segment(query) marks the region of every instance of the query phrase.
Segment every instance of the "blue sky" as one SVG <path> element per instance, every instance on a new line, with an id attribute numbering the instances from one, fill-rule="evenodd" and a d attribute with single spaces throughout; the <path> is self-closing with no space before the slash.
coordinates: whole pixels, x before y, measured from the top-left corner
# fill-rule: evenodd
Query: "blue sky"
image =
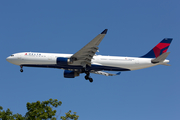
<path id="1" fill-rule="evenodd" d="M 1 55 L 0 60 L 1 64 L 0 77 L 1 86 L 0 97 L 0 104 L 5 109 L 10 108 L 15 113 L 19 113 L 23 115 L 26 113 L 26 103 L 31 102 L 48 100 L 50 98 L 57 99 L 63 102 L 62 106 L 58 108 L 58 114 L 62 115 L 69 110 L 71 110 L 79 115 L 79 120 L 141 120 L 180 120 L 180 87 L 179 62 L 180 58 L 178 53 L 180 50 L 180 23 L 179 25 L 180 17 L 179 13 L 180 9 L 180 1 L 176 0 L 135 0 L 122 1 L 116 0 L 93 0 L 89 1 L 79 0 L 66 0 L 68 1 L 56 0 L 52 1 L 46 0 L 30 1 L 10 0 L 8 1 L 0 1 L 0 43 Z M 5 58 L 14 53 L 21 52 L 40 52 L 63 53 L 75 53 L 106 28 L 108 29 L 108 33 L 100 44 L 98 54 L 105 55 L 130 56 L 140 56 L 145 54 L 165 37 L 173 38 L 172 44 L 169 48 L 170 53 L 169 58 L 171 66 L 157 66 L 150 68 L 128 72 L 124 72 L 119 76 L 109 77 L 91 74 L 95 82 L 90 83 L 84 79 L 84 74 L 74 79 L 63 78 L 63 70 L 56 69 L 34 68 L 24 67 L 24 72 L 20 73 L 20 67 L 7 62 Z"/>

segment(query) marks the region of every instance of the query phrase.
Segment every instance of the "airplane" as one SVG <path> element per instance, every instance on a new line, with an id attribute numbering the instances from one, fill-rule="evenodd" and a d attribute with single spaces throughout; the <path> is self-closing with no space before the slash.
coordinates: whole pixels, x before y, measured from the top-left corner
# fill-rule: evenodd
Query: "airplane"
<path id="1" fill-rule="evenodd" d="M 162 65 L 171 66 L 167 63 L 170 61 L 166 59 L 170 52 L 167 52 L 168 48 L 170 44 L 173 39 L 171 38 L 165 38 L 146 54 L 142 56 L 138 57 L 130 57 L 114 56 L 110 56 L 96 55 L 96 51 L 97 52 L 99 48 L 98 47 L 100 43 L 107 33 L 108 29 L 106 29 L 98 35 L 81 49 L 75 53 L 73 54 L 64 54 L 50 53 L 28 52 L 22 52 L 13 54 L 5 59 L 12 64 L 19 65 L 20 67 L 20 72 L 23 72 L 23 67 L 33 67 L 54 68 L 63 69 L 64 71 L 64 78 L 74 78 L 78 76 L 82 73 L 85 73 L 85 79 L 91 81 L 89 82 L 93 82 L 93 80 L 90 76 L 90 73 L 98 74 L 108 76 L 114 76 L 119 75 L 123 71 L 129 71 L 141 69 L 150 67 L 158 65 Z M 114 74 L 108 73 L 104 71 L 118 71 L 118 73 Z"/>

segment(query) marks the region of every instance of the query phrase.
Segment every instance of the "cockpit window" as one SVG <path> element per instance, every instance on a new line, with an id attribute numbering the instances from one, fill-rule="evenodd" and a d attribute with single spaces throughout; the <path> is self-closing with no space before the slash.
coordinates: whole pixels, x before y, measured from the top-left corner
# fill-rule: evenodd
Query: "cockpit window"
<path id="1" fill-rule="evenodd" d="M 13 56 L 15 55 L 10 55 Z"/>

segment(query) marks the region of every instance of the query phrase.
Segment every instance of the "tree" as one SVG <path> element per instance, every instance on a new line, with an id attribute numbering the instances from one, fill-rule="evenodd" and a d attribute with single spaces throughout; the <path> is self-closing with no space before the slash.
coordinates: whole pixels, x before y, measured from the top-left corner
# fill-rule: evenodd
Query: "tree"
<path id="1" fill-rule="evenodd" d="M 14 120 L 14 117 L 11 111 L 10 110 L 10 109 L 5 110 L 7 111 L 3 110 L 3 108 L 4 107 L 0 106 L 0 118 L 3 120 Z M 1 111 L 2 110 L 4 111 Z"/>
<path id="2" fill-rule="evenodd" d="M 75 114 L 71 114 L 71 110 L 70 109 L 68 113 L 64 113 L 67 115 L 65 116 L 61 116 L 61 119 L 64 120 L 68 120 L 68 118 L 76 120 L 78 120 L 78 117 L 80 116 L 76 115 L 76 112 L 73 113 Z"/>
<path id="3" fill-rule="evenodd" d="M 54 120 L 56 118 L 52 116 L 55 116 L 56 110 L 53 110 L 51 106 L 52 106 L 56 108 L 62 104 L 62 102 L 57 100 L 57 99 L 54 100 L 50 99 L 47 101 L 43 101 L 41 102 L 39 101 L 31 103 L 28 102 L 26 106 L 28 111 L 26 114 L 26 118 L 29 120 L 35 120 L 35 119 L 39 120 L 51 118 Z"/>
<path id="4" fill-rule="evenodd" d="M 44 119 L 45 120 L 49 119 L 52 120 L 56 120 L 55 114 L 56 116 L 56 110 L 53 110 L 53 106 L 54 107 L 56 108 L 62 104 L 62 102 L 57 100 L 58 99 L 48 99 L 50 100 L 40 102 L 40 101 L 29 103 L 29 101 L 26 105 L 28 111 L 24 117 L 20 114 L 15 114 L 13 115 L 11 111 L 9 110 L 11 109 L 7 109 L 6 112 L 0 105 L 0 120 L 40 120 Z M 68 113 L 64 113 L 67 115 L 59 117 L 63 120 L 73 119 L 74 120 L 78 120 L 78 114 L 77 116 L 75 111 L 74 114 L 71 114 L 71 109 Z"/>

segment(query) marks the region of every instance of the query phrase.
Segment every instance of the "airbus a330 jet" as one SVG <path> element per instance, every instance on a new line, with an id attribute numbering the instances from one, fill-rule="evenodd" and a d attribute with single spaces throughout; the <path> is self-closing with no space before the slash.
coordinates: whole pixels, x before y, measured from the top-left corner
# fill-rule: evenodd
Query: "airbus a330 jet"
<path id="1" fill-rule="evenodd" d="M 107 33 L 107 29 L 105 29 L 102 33 L 98 35 L 80 50 L 73 54 L 62 54 L 50 53 L 28 52 L 24 52 L 12 54 L 12 55 L 6 58 L 7 61 L 13 64 L 21 66 L 20 67 L 20 71 L 23 72 L 23 67 L 33 67 L 54 68 L 63 69 L 64 71 L 64 77 L 67 78 L 73 78 L 78 76 L 82 73 L 85 73 L 85 79 L 91 81 L 89 82 L 93 82 L 93 80 L 90 76 L 90 73 L 93 73 L 108 76 L 112 76 L 119 75 L 121 71 L 129 71 L 141 69 L 150 67 L 158 65 L 164 65 L 169 66 L 169 60 L 166 59 L 170 52 L 167 52 L 169 46 L 172 40 L 172 38 L 165 38 L 146 54 L 142 56 L 138 57 L 132 57 L 110 56 L 106 56 L 98 55 L 94 54 L 98 51 L 98 47 L 100 43 L 106 34 Z M 111 74 L 104 71 L 118 71 L 118 73 L 116 74 Z"/>

